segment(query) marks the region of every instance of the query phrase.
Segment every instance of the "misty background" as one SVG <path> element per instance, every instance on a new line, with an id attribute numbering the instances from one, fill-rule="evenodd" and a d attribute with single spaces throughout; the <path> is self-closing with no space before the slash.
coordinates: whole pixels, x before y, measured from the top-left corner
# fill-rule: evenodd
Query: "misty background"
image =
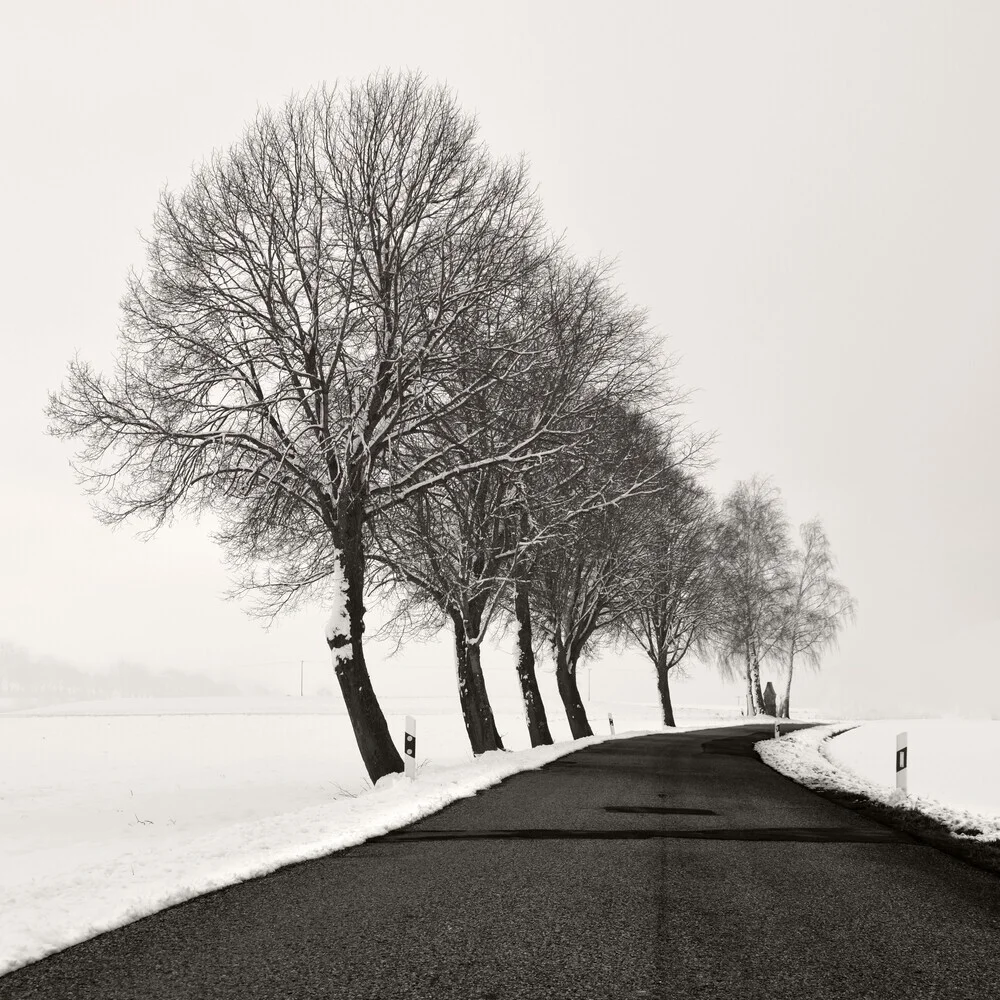
<path id="1" fill-rule="evenodd" d="M 719 495 L 756 472 L 774 477 L 793 523 L 821 516 L 838 560 L 837 573 L 858 599 L 858 617 L 816 674 L 797 675 L 792 704 L 840 715 L 1000 714 L 1000 534 L 996 514 L 1000 477 L 996 463 L 1000 234 L 1000 139 L 998 132 L 1000 6 L 973 2 L 796 3 L 509 3 L 490 9 L 454 2 L 351 4 L 334 2 L 137 4 L 45 2 L 6 9 L 0 48 L 0 96 L 5 152 L 0 161 L 3 391 L 0 402 L 0 689 L 51 695 L 281 693 L 335 689 L 323 638 L 324 608 L 306 609 L 265 629 L 223 596 L 230 584 L 206 523 L 177 522 L 149 542 L 96 524 L 68 466 L 70 448 L 46 436 L 43 406 L 75 353 L 104 368 L 114 356 L 119 301 L 128 269 L 143 264 L 140 230 L 149 226 L 161 187 L 183 188 L 193 164 L 236 139 L 256 110 L 316 84 L 410 67 L 451 86 L 496 154 L 527 157 L 550 223 L 579 255 L 617 259 L 617 279 L 677 358 L 677 381 L 692 390 L 687 417 L 717 438 L 708 482 Z M 404 671 L 413 692 L 454 690 L 452 646 L 446 636 L 397 653 L 393 681 Z M 639 653 L 607 650 L 593 668 L 593 688 L 655 699 L 653 671 Z M 691 666 L 676 701 L 736 700 L 740 686 L 723 685 L 712 665 Z M 491 693 L 516 682 L 504 639 L 483 661 Z M 375 691 L 383 686 L 392 644 L 370 646 Z"/>

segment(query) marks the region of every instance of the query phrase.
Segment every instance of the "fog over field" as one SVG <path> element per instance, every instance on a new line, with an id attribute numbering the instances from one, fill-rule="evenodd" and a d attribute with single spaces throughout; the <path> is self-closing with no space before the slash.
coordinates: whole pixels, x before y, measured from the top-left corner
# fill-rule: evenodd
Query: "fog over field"
<path id="1" fill-rule="evenodd" d="M 272 8 L 250 3 L 234 19 L 225 5 L 182 1 L 168 9 L 52 2 L 11 8 L 0 43 L 5 125 L 25 153 L 3 158 L 0 181 L 10 198 L 0 259 L 8 294 L 2 345 L 8 380 L 0 405 L 5 474 L 0 523 L 0 627 L 7 684 L 25 661 L 104 675 L 133 663 L 136 691 L 266 690 L 296 694 L 303 660 L 312 691 L 331 687 L 319 606 L 278 621 L 269 633 L 221 598 L 232 582 L 208 536 L 213 523 L 178 520 L 150 542 L 96 525 L 67 465 L 71 448 L 45 436 L 44 402 L 77 351 L 100 367 L 112 359 L 126 272 L 140 262 L 160 188 L 183 185 L 193 163 L 234 141 L 256 110 L 326 81 L 356 79 L 382 67 L 413 67 L 450 86 L 499 156 L 526 154 L 553 228 L 577 254 L 617 259 L 617 278 L 677 360 L 676 378 L 692 392 L 685 412 L 694 424 L 717 435 L 707 481 L 720 495 L 755 472 L 774 476 L 794 524 L 819 514 L 828 530 L 842 578 L 858 599 L 858 618 L 815 675 L 800 673 L 797 700 L 835 715 L 994 714 L 1000 711 L 997 464 L 988 460 L 997 432 L 1000 229 L 1000 145 L 994 128 L 1000 10 L 990 4 L 628 4 L 613 18 L 593 4 L 508 4 L 498 13 L 455 3 L 334 6 L 301 0 L 287 6 L 287 24 L 311 26 L 291 44 L 272 45 Z M 402 653 L 415 674 L 434 684 L 450 670 L 451 645 L 444 639 Z M 736 698 L 705 666 L 692 670 L 692 700 Z M 623 683 L 645 691 L 651 679 L 631 653 Z M 593 683 L 614 683 L 607 650 Z M 505 654 L 488 656 L 499 685 Z"/>

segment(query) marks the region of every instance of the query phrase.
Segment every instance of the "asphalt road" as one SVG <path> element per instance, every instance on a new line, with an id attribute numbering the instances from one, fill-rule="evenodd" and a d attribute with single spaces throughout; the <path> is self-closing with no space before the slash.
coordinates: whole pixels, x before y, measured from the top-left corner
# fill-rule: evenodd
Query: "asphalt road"
<path id="1" fill-rule="evenodd" d="M 579 751 L 375 841 L 189 901 L 0 978 L 0 998 L 241 998 L 443 998 L 729 998 L 986 998 L 1000 996 L 1000 880 L 823 799 L 771 771 L 752 754 L 752 743 L 768 732 L 751 726 L 609 742 Z"/>

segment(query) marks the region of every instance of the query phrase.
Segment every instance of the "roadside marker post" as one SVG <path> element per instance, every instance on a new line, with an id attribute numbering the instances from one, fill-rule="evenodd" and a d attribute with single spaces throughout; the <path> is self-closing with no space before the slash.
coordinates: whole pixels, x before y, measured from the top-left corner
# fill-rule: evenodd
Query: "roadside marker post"
<path id="1" fill-rule="evenodd" d="M 774 728 L 774 739 L 780 739 L 781 734 L 780 729 L 780 723 L 775 719 Z"/>
<path id="2" fill-rule="evenodd" d="M 615 734 L 615 728 L 614 723 L 613 716 L 611 712 L 608 713 L 608 718 L 610 730 L 610 734 L 613 735 Z"/>
<path id="3" fill-rule="evenodd" d="M 896 783 L 897 789 L 901 790 L 905 793 L 908 793 L 908 781 L 907 777 L 908 759 L 908 736 L 906 732 L 897 734 L 896 743 L 896 759 L 895 763 L 896 775 Z"/>
<path id="4" fill-rule="evenodd" d="M 414 717 L 407 715 L 405 719 L 404 760 L 405 775 L 411 780 L 415 780 L 416 726 L 416 722 Z"/>

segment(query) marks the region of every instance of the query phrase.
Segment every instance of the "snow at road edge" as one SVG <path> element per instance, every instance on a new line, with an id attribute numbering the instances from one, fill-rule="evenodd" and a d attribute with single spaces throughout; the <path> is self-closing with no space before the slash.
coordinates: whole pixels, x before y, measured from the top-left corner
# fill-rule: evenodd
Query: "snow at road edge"
<path id="1" fill-rule="evenodd" d="M 974 811 L 924 795 L 905 792 L 871 778 L 872 768 L 865 775 L 835 758 L 831 742 L 837 735 L 856 728 L 851 724 L 842 722 L 799 730 L 781 737 L 758 742 L 755 747 L 762 760 L 777 771 L 810 788 L 859 795 L 890 806 L 916 809 L 946 825 L 958 836 L 985 841 L 1000 840 L 1000 808 L 989 813 Z M 907 729 L 906 721 L 889 725 L 893 729 Z M 976 835 L 962 832 L 970 829 L 982 831 Z M 942 733 L 939 738 L 954 738 Z"/>
<path id="2" fill-rule="evenodd" d="M 294 798 L 274 802 L 274 815 L 247 814 L 242 821 L 233 821 L 197 805 L 197 798 L 218 794 L 218 789 L 181 787 L 168 807 L 169 790 L 164 782 L 159 798 L 163 815 L 153 812 L 154 800 L 137 806 L 136 816 L 119 817 L 122 827 L 127 819 L 129 834 L 109 833 L 112 816 L 103 817 L 109 827 L 74 828 L 76 804 L 59 782 L 36 789 L 6 789 L 0 821 L 5 847 L 0 878 L 0 975 L 96 935 L 207 892 L 360 843 L 413 822 L 520 771 L 531 770 L 572 752 L 612 737 L 601 735 L 539 748 L 485 754 L 467 762 L 422 765 L 415 782 L 398 775 L 387 776 L 370 789 L 296 807 Z M 194 795 L 194 804 L 209 816 L 209 823 L 191 826 L 165 819 L 167 811 L 178 810 Z M 638 731 L 620 734 L 617 738 L 639 735 Z"/>

